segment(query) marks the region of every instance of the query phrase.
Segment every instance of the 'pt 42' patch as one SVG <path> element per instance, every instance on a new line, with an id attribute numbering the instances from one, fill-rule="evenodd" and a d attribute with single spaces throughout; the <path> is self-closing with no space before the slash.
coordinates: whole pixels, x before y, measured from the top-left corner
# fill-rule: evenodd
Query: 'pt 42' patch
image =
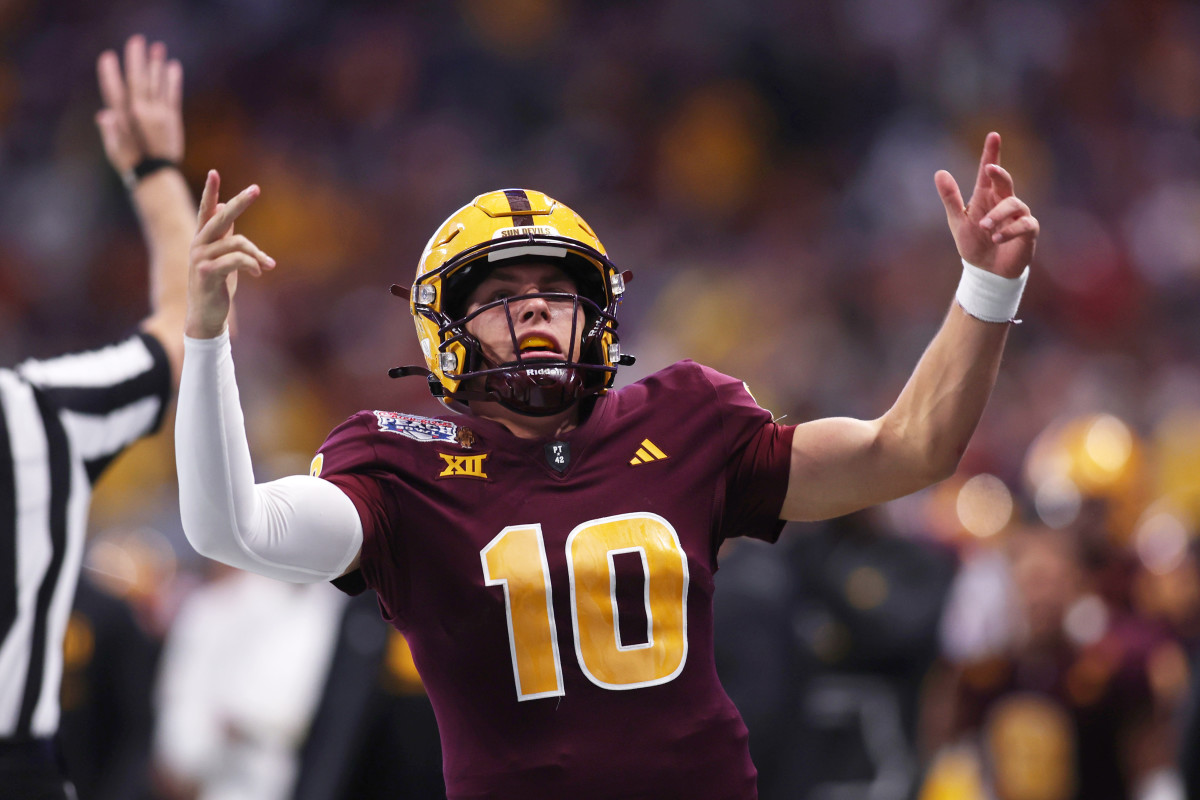
<path id="1" fill-rule="evenodd" d="M 420 442 L 456 442 L 457 425 L 450 421 L 396 412 L 375 410 L 374 413 L 377 418 L 379 430 L 385 432 L 392 432 Z"/>

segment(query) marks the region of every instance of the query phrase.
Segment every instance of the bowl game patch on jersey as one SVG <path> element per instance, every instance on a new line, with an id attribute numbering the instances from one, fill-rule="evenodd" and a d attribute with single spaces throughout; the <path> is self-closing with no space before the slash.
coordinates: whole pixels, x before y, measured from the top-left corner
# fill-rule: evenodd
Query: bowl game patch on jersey
<path id="1" fill-rule="evenodd" d="M 457 425 L 451 421 L 397 412 L 375 410 L 379 431 L 392 432 L 420 442 L 457 442 Z"/>

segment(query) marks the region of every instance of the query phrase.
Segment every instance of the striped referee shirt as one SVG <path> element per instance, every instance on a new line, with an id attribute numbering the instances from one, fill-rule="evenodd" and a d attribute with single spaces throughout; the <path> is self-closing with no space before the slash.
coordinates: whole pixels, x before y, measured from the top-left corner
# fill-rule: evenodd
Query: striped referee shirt
<path id="1" fill-rule="evenodd" d="M 101 473 L 126 446 L 160 427 L 171 392 L 170 368 L 165 351 L 155 337 L 139 333 L 119 343 L 91 351 L 43 360 L 27 360 L 14 369 L 0 369 L 0 740 L 53 736 L 58 726 L 63 640 L 81 565 L 92 488 Z"/>

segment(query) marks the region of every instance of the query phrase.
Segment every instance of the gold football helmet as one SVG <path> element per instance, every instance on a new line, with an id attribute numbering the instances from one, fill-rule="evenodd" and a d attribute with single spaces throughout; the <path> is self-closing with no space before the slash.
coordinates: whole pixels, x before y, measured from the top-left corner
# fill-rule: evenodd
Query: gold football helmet
<path id="1" fill-rule="evenodd" d="M 449 217 L 431 237 L 419 261 L 415 282 L 409 291 L 393 285 L 392 293 L 408 299 L 427 367 L 401 367 L 391 370 L 392 377 L 420 374 L 427 378 L 432 394 L 452 409 L 473 400 L 494 400 L 519 413 L 537 416 L 559 413 L 581 399 L 604 392 L 612 385 L 618 365 L 633 364 L 633 357 L 621 354 L 617 333 L 617 310 L 631 273 L 618 271 L 599 240 L 584 220 L 570 208 L 542 193 L 517 188 L 484 193 Z M 575 336 L 566 357 L 560 360 L 524 359 L 518 351 L 515 362 L 492 364 L 484 355 L 479 341 L 466 330 L 466 323 L 483 312 L 501 305 L 508 316 L 509 331 L 515 331 L 508 303 L 537 296 L 560 302 L 571 301 L 583 314 L 582 338 Z M 494 266 L 511 258 L 549 261 L 562 268 L 575 282 L 577 294 L 549 293 L 503 298 L 465 314 L 466 299 Z"/>

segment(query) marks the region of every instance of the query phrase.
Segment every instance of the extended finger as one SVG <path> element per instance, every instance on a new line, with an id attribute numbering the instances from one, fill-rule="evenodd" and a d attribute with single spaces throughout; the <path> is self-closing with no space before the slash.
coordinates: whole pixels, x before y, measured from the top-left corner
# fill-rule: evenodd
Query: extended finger
<path id="1" fill-rule="evenodd" d="M 961 192 L 952 175 L 947 170 L 939 170 L 934 177 L 936 186 L 946 209 L 947 217 L 952 223 L 960 219 L 965 214 L 965 208 Z"/>
<path id="2" fill-rule="evenodd" d="M 991 188 L 992 182 L 988 167 L 993 164 L 999 164 L 1000 154 L 1000 135 L 995 132 L 991 132 L 986 135 L 973 196 L 979 196 L 980 190 L 985 191 Z"/>
<path id="3" fill-rule="evenodd" d="M 170 108 L 177 112 L 182 112 L 183 80 L 183 69 L 180 61 L 173 59 L 166 64 L 165 90 L 166 100 Z"/>
<path id="4" fill-rule="evenodd" d="M 259 196 L 260 190 L 258 186 L 252 184 L 230 200 L 218 206 L 210 219 L 203 226 L 197 236 L 198 240 L 211 242 L 227 234 L 236 220 L 254 201 Z"/>
<path id="5" fill-rule="evenodd" d="M 106 50 L 99 55 L 97 62 L 97 76 L 102 100 L 107 108 L 117 110 L 124 110 L 127 102 L 124 81 L 121 74 L 119 58 L 114 50 Z"/>
<path id="6" fill-rule="evenodd" d="M 198 226 L 201 232 L 205 225 L 212 217 L 216 211 L 218 204 L 220 181 L 219 173 L 215 170 L 209 170 L 207 174 L 199 205 L 198 218 Z M 198 230 L 197 239 L 201 236 Z"/>
<path id="7" fill-rule="evenodd" d="M 149 96 L 156 99 L 163 96 L 165 85 L 165 74 L 166 46 L 161 42 L 155 42 L 150 45 L 147 69 L 147 87 Z"/>
<path id="8" fill-rule="evenodd" d="M 1028 214 L 1030 210 L 1027 204 L 1016 196 L 1008 196 L 995 205 L 979 223 L 981 227 L 989 230 L 1001 227 L 1005 221 Z"/>
<path id="9" fill-rule="evenodd" d="M 125 67 L 128 90 L 131 98 L 145 99 L 149 92 L 146 59 L 146 42 L 144 37 L 139 34 L 130 37 L 126 42 L 125 53 Z"/>

